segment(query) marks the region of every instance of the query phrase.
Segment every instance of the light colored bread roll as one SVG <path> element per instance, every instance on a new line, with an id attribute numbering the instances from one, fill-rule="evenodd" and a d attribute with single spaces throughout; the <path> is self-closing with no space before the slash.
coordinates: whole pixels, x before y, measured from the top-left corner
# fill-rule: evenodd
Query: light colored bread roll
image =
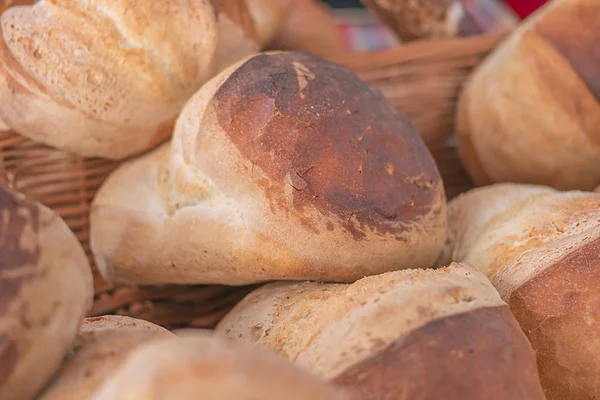
<path id="1" fill-rule="evenodd" d="M 28 400 L 34 398 L 59 367 L 73 340 L 84 316 L 91 309 L 93 297 L 92 272 L 87 257 L 77 239 L 58 215 L 42 205 L 30 201 L 17 194 L 0 187 L 0 399 Z"/>
<path id="2" fill-rule="evenodd" d="M 148 342 L 165 338 L 175 338 L 174 334 L 161 327 L 145 321 L 123 316 L 104 316 L 85 319 L 81 327 L 70 352 L 57 376 L 52 383 L 37 400 L 89 400 L 101 386 L 126 360 L 129 354 L 139 346 Z"/>
<path id="3" fill-rule="evenodd" d="M 14 130 L 31 139 L 83 156 L 119 159 L 148 150 L 171 135 L 174 121 L 187 100 L 208 78 L 216 46 L 217 30 L 215 13 L 209 0 L 132 0 L 128 1 L 95 0 L 86 2 L 63 1 L 41 1 L 32 6 L 9 8 L 0 17 L 1 36 L 0 50 L 0 116 Z"/>
<path id="4" fill-rule="evenodd" d="M 172 143 L 123 166 L 110 176 L 95 198 L 91 213 L 91 243 L 98 268 L 107 279 L 120 283 L 217 283 L 235 285 L 278 279 L 287 280 L 303 279 L 353 282 L 361 277 L 397 269 L 430 267 L 442 249 L 446 230 L 445 194 L 438 170 L 427 148 L 408 120 L 379 94 L 342 67 L 324 61 L 305 52 L 259 54 L 236 64 L 205 85 L 189 102 L 178 121 Z"/>
<path id="5" fill-rule="evenodd" d="M 498 184 L 473 190 L 453 200 L 449 206 L 449 231 L 448 244 L 441 263 L 451 259 L 471 263 L 486 274 L 508 304 L 536 351 L 542 383 L 549 400 L 561 399 L 580 400 L 600 397 L 600 294 L 600 194 L 589 192 L 560 192 L 547 187 L 513 184 Z"/>
<path id="6" fill-rule="evenodd" d="M 200 399 L 223 400 L 343 400 L 342 394 L 304 372 L 274 355 L 256 348 L 237 345 L 215 336 L 206 335 L 176 339 L 165 339 L 151 342 L 136 349 L 128 358 L 126 362 L 97 393 L 92 400 L 195 400 Z"/>
<path id="7" fill-rule="evenodd" d="M 217 332 L 237 341 L 258 344 L 277 352 L 319 376 L 333 381 L 349 390 L 353 400 L 447 399 L 476 400 L 543 399 L 533 351 L 506 305 L 484 275 L 465 265 L 453 264 L 449 267 L 436 270 L 410 270 L 393 272 L 361 279 L 354 284 L 278 283 L 269 284 L 252 292 L 217 325 Z"/>
<path id="8" fill-rule="evenodd" d="M 482 185 L 497 182 L 518 182 L 547 185 L 560 189 L 591 190 L 600 183 L 600 69 L 600 53 L 597 49 L 600 38 L 600 2 L 593 0 L 552 0 L 531 16 L 476 69 L 460 97 L 457 124 L 458 145 L 461 157 L 468 172 L 477 183 Z"/>
<path id="9" fill-rule="evenodd" d="M 481 33 L 481 30 L 467 11 L 461 0 L 361 0 L 365 5 L 374 11 L 381 21 L 395 31 L 402 41 L 407 42 L 412 40 L 459 36 Z"/>

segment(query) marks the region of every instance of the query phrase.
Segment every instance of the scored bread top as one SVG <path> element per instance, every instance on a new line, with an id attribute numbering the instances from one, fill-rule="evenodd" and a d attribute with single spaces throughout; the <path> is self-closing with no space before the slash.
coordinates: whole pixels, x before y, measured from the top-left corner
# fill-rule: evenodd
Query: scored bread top
<path id="1" fill-rule="evenodd" d="M 394 342 L 398 342 L 415 330 L 435 320 L 483 308 L 506 306 L 484 275 L 465 265 L 454 264 L 449 267 L 436 270 L 405 270 L 364 278 L 352 284 L 286 283 L 274 283 L 255 290 L 234 308 L 217 326 L 217 332 L 235 340 L 259 344 L 268 348 L 328 379 L 334 378 L 350 367 L 383 351 Z"/>
<path id="2" fill-rule="evenodd" d="M 469 263 L 483 272 L 489 277 L 504 299 L 508 299 L 512 292 L 583 246 L 594 241 L 600 237 L 600 195 L 590 192 L 562 192 L 543 187 L 515 184 L 497 184 L 492 186 L 475 189 L 452 200 L 449 205 L 449 239 L 454 248 L 451 259 Z M 490 217 L 486 217 L 486 212 L 491 206 L 492 212 Z M 507 205 L 499 208 L 495 203 Z"/>

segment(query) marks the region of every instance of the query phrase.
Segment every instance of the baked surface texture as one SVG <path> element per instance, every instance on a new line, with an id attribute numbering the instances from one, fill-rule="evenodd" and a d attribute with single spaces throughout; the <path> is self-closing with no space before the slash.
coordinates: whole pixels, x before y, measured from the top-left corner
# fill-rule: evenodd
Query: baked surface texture
<path id="1" fill-rule="evenodd" d="M 594 0 L 552 0 L 533 14 L 475 70 L 460 97 L 457 120 L 457 135 L 459 152 L 469 174 L 480 185 L 498 182 L 517 182 L 546 185 L 565 190 L 591 190 L 600 184 L 600 120 L 600 52 L 597 44 L 600 39 L 600 3 Z"/>
<path id="2" fill-rule="evenodd" d="M 56 371 L 69 348 L 86 313 L 91 309 L 93 297 L 92 272 L 87 257 L 76 238 L 63 221 L 55 213 L 41 205 L 27 200 L 19 194 L 0 188 L 0 399 L 33 399 Z"/>
<path id="3" fill-rule="evenodd" d="M 407 119 L 379 94 L 343 68 L 302 52 L 271 52 L 250 57 L 229 68 L 206 84 L 189 102 L 177 122 L 173 140 L 151 154 L 125 164 L 107 180 L 94 201 L 91 217 L 91 242 L 97 264 L 107 279 L 124 283 L 206 283 L 242 284 L 277 279 L 298 279 L 352 281 L 371 274 L 405 268 L 425 268 L 431 266 L 442 248 L 446 229 L 445 194 L 437 167 L 424 143 Z"/>
<path id="4" fill-rule="evenodd" d="M 562 192 L 547 187 L 519 184 L 497 184 L 467 192 L 449 203 L 449 229 L 448 242 L 439 263 L 445 263 L 454 260 L 470 263 L 486 274 L 508 304 L 536 351 L 541 379 L 548 399 L 590 399 L 600 396 L 600 341 L 597 334 L 600 329 L 600 305 L 598 260 L 600 253 L 600 193 L 578 191 Z"/>
<path id="5" fill-rule="evenodd" d="M 276 352 L 321 377 L 333 381 L 347 389 L 353 399 L 421 399 L 444 398 L 477 399 L 544 399 L 533 351 L 508 308 L 484 275 L 465 265 L 453 264 L 448 267 L 435 270 L 403 270 L 364 278 L 352 284 L 290 283 L 272 283 L 255 290 L 234 308 L 217 326 L 217 332 L 235 341 L 257 344 Z"/>

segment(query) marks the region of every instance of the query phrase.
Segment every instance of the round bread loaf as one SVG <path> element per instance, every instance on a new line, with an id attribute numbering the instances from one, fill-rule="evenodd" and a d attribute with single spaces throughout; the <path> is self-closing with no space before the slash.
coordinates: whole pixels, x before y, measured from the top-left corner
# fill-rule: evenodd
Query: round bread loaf
<path id="1" fill-rule="evenodd" d="M 506 305 L 484 275 L 465 265 L 453 264 L 449 267 L 436 270 L 405 270 L 364 278 L 352 284 L 290 283 L 272 283 L 255 290 L 234 308 L 217 326 L 217 332 L 237 341 L 259 344 L 282 355 L 319 376 L 333 381 L 349 390 L 352 399 L 360 400 L 383 399 L 395 400 L 456 399 L 469 400 L 544 399 L 537 372 L 533 350 Z"/>
<path id="2" fill-rule="evenodd" d="M 597 49 L 600 38 L 600 2 L 593 0 L 552 0 L 532 15 L 475 70 L 460 97 L 457 122 L 457 134 L 459 153 L 468 173 L 480 185 L 498 182 L 518 182 L 547 185 L 560 189 L 593 190 L 600 182 L 600 68 L 600 53 Z"/>
<path id="3" fill-rule="evenodd" d="M 600 257 L 600 194 L 589 192 L 560 192 L 547 187 L 513 184 L 497 184 L 473 190 L 454 199 L 449 206 L 449 228 L 448 245 L 440 262 L 444 263 L 451 259 L 470 263 L 486 274 L 508 304 L 536 351 L 541 380 L 549 400 L 579 400 L 600 398 L 600 300 L 600 269 L 598 264 Z"/>
<path id="4" fill-rule="evenodd" d="M 128 358 L 126 362 L 91 400 L 192 400 L 203 399 L 226 400 L 308 400 L 343 400 L 342 394 L 311 376 L 276 356 L 252 347 L 241 346 L 211 335 L 199 335 L 177 339 L 164 339 L 145 344 L 134 351 Z"/>
<path id="5" fill-rule="evenodd" d="M 382 21 L 397 33 L 403 42 L 421 39 L 458 36 L 481 33 L 481 30 L 467 11 L 461 0 L 361 0 L 367 7 L 373 10 Z"/>
<path id="6" fill-rule="evenodd" d="M 59 216 L 42 205 L 26 200 L 20 195 L 0 187 L 0 399 L 28 400 L 34 398 L 59 367 L 76 334 L 82 319 L 91 308 L 93 297 L 92 272 L 87 257 L 75 236 Z"/>
<path id="7" fill-rule="evenodd" d="M 96 0 L 92 1 L 41 1 L 31 6 L 13 7 L 5 11 L 0 18 L 0 116 L 11 128 L 30 139 L 83 156 L 119 159 L 148 150 L 166 139 L 172 133 L 173 123 L 187 100 L 209 77 L 216 44 L 217 29 L 214 9 L 208 0 L 132 0 L 126 1 Z"/>
<path id="8" fill-rule="evenodd" d="M 174 334 L 161 327 L 142 320 L 121 316 L 103 316 L 86 319 L 82 325 L 72 347 L 72 351 L 68 355 L 59 373 L 51 384 L 37 400 L 79 400 L 90 399 L 101 386 L 125 361 L 130 353 L 142 344 L 163 338 L 175 338 Z"/>
<path id="9" fill-rule="evenodd" d="M 168 283 L 216 283 L 237 285 L 277 279 L 288 280 L 303 279 L 352 282 L 364 276 L 397 269 L 430 267 L 442 249 L 446 231 L 445 194 L 437 167 L 419 135 L 405 117 L 375 91 L 345 69 L 303 52 L 262 53 L 236 64 L 206 84 L 188 103 L 177 124 L 172 143 L 124 165 L 108 178 L 94 200 L 91 215 L 91 243 L 97 265 L 105 277 L 113 282 L 145 284 Z"/>

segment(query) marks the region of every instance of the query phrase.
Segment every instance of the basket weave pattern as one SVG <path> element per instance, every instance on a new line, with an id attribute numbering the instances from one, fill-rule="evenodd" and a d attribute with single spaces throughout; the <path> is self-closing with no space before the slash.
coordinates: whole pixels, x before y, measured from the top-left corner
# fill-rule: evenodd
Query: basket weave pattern
<path id="1" fill-rule="evenodd" d="M 471 188 L 472 184 L 461 166 L 451 139 L 453 131 L 455 102 L 460 89 L 472 70 L 502 38 L 502 34 L 465 39 L 445 39 L 416 42 L 386 51 L 352 54 L 337 61 L 351 70 L 381 93 L 406 114 L 423 136 L 439 166 L 449 199 Z M 97 190 L 109 174 L 118 166 L 118 162 L 99 159 L 88 159 L 70 154 L 36 143 L 13 132 L 0 130 L 0 184 L 8 186 L 53 209 L 61 216 L 75 233 L 89 256 L 89 214 L 91 202 Z M 133 287 L 114 287 L 105 282 L 95 270 L 95 301 L 91 316 L 115 313 L 144 319 L 170 328 L 191 327 L 209 328 L 214 326 L 227 311 L 254 287 L 195 286 Z"/>

